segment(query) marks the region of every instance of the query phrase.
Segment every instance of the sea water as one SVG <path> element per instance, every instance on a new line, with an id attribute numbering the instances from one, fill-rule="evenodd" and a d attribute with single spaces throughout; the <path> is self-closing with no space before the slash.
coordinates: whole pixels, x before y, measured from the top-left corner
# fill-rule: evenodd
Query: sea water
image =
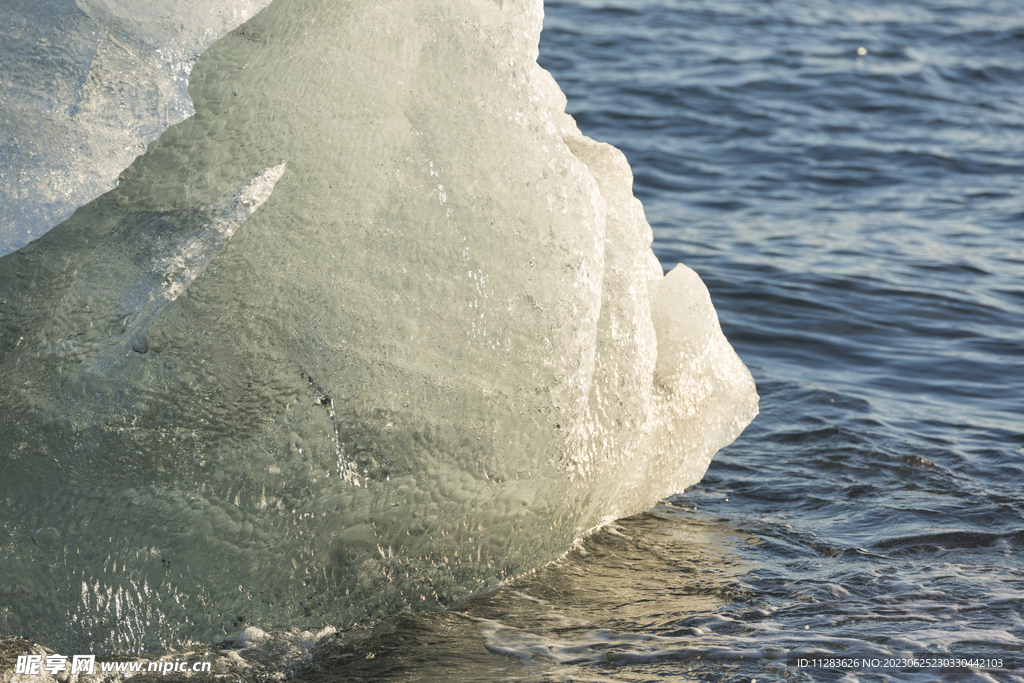
<path id="1" fill-rule="evenodd" d="M 540 60 L 560 81 L 582 129 L 623 149 L 635 170 L 635 189 L 655 230 L 657 252 L 663 263 L 686 262 L 706 280 L 727 334 L 756 377 L 762 413 L 735 444 L 717 455 L 702 483 L 584 542 L 577 552 L 481 608 L 487 647 L 530 663 L 521 680 L 899 680 L 1019 680 L 1024 631 L 1024 395 L 1024 205 L 1020 188 L 1023 152 L 1024 12 L 1014 3 L 922 2 L 562 2 L 548 3 Z M 998 668 L 906 667 L 896 660 L 959 657 Z"/>
<path id="2" fill-rule="evenodd" d="M 581 681 L 1020 680 L 1024 603 L 1021 381 L 1024 377 L 1024 244 L 1019 183 L 1024 132 L 1021 98 L 1024 15 L 1013 3 L 923 2 L 919 3 L 727 2 L 548 3 L 539 61 L 559 80 L 582 131 L 625 151 L 664 266 L 686 262 L 707 282 L 726 333 L 751 369 L 761 394 L 761 414 L 736 444 L 717 454 L 703 481 L 643 514 L 615 523 L 574 545 L 563 558 L 533 574 L 437 613 L 384 619 L 350 631 L 326 632 L 291 659 L 312 667 L 318 680 Z M 238 655 L 276 671 L 290 667 L 256 631 L 237 641 Z M 974 661 L 975 667 L 948 666 L 949 659 Z"/>

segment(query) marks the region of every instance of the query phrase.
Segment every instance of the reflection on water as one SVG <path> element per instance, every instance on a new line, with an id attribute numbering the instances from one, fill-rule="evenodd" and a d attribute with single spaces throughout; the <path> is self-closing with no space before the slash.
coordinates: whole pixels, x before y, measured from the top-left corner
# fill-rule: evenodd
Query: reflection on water
<path id="1" fill-rule="evenodd" d="M 742 577 L 757 566 L 738 552 L 752 540 L 734 531 L 724 521 L 700 512 L 680 498 L 678 506 L 667 502 L 648 513 L 621 520 L 589 537 L 556 562 L 496 590 L 470 597 L 448 613 L 397 617 L 369 627 L 332 635 L 319 643 L 314 655 L 314 666 L 298 680 L 455 681 L 601 681 L 610 673 L 620 680 L 623 673 L 648 679 L 667 667 L 676 673 L 703 668 L 706 651 L 700 648 L 702 637 L 711 632 L 704 624 L 730 604 L 742 590 Z"/>

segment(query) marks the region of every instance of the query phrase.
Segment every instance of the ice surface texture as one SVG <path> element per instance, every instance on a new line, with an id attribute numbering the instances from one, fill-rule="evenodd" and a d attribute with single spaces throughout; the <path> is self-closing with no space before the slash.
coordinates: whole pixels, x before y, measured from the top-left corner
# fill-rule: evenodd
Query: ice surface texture
<path id="1" fill-rule="evenodd" d="M 122 176 L 120 184 L 42 238 L 0 261 L 0 373 L 5 552 L 0 558 L 0 629 L 49 642 L 129 649 L 294 625 L 346 624 L 386 613 L 434 608 L 554 559 L 589 528 L 638 511 L 700 479 L 715 451 L 735 438 L 756 412 L 754 382 L 723 336 L 705 287 L 684 265 L 663 276 L 624 156 L 580 134 L 553 79 L 535 63 L 543 10 L 541 2 L 354 2 L 278 0 L 202 55 L 190 77 L 196 115 L 166 131 Z M 278 168 L 288 160 L 268 199 L 225 240 L 201 240 L 205 271 L 146 317 L 144 341 L 122 321 L 134 293 L 163 292 L 170 281 L 165 254 L 183 254 L 226 201 L 245 195 L 246 183 Z M 30 538 L 40 528 L 54 528 L 62 540 L 44 549 Z M 115 362 L 91 360 L 106 344 L 120 344 Z"/>
<path id="2" fill-rule="evenodd" d="M 0 12 L 0 148 L 0 256 L 17 249 L 71 215 L 75 208 L 116 185 L 118 174 L 170 125 L 181 121 L 194 112 L 185 87 L 195 58 L 215 41 L 269 4 L 269 0 L 116 0 L 4 0 Z"/>

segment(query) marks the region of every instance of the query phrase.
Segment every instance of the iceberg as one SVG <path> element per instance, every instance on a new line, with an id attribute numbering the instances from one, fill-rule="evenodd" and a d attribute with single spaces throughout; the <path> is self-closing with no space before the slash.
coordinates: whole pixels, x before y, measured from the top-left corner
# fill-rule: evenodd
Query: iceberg
<path id="1" fill-rule="evenodd" d="M 245 630 L 347 625 L 390 614 L 440 608 L 555 559 L 592 528 L 644 509 L 701 479 L 715 451 L 733 441 L 758 411 L 754 381 L 723 335 L 707 290 L 693 271 L 680 264 L 664 276 L 624 155 L 580 133 L 553 78 L 536 63 L 544 8 L 539 0 L 336 2 L 332 0 L 276 0 L 202 54 L 189 75 L 194 115 L 170 127 L 120 175 L 119 184 L 34 242 L 0 259 L 0 435 L 6 554 L 0 555 L 0 629 L 73 650 L 137 651 L 239 635 Z"/>

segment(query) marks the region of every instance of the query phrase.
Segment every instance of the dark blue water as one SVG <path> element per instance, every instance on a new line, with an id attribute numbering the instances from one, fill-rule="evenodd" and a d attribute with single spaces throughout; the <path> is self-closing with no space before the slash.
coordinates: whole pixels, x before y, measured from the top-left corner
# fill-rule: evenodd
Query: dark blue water
<path id="1" fill-rule="evenodd" d="M 776 1 L 661 2 L 549 2 L 540 59 L 560 83 L 582 131 L 623 149 L 635 172 L 635 190 L 656 233 L 655 249 L 666 268 L 682 261 L 699 272 L 710 289 L 727 335 L 758 381 L 763 412 L 735 445 L 718 454 L 702 484 L 609 534 L 600 535 L 522 590 L 546 606 L 513 605 L 489 638 L 492 650 L 525 655 L 540 680 L 1024 680 L 1024 618 L 1024 192 L 1024 7 L 1013 3 Z M 931 666 L 901 667 L 885 659 L 1003 658 L 1003 668 Z M 837 667 L 791 665 L 800 657 L 851 659 Z"/>
<path id="2" fill-rule="evenodd" d="M 580 680 L 653 680 L 676 677 L 715 680 L 1024 680 L 1008 670 L 1013 657 L 1024 671 L 1024 200 L 1024 5 L 957 1 L 844 3 L 830 0 L 678 2 L 548 2 L 540 61 L 559 80 L 582 131 L 623 149 L 656 237 L 655 250 L 667 269 L 681 261 L 698 271 L 709 287 L 727 335 L 759 383 L 762 413 L 736 444 L 717 455 L 703 482 L 624 530 L 645 565 L 659 566 L 660 535 L 688 539 L 710 533 L 711 542 L 668 553 L 679 568 L 662 576 L 658 595 L 606 603 L 601 625 L 615 624 L 600 649 L 572 668 Z M 1004 657 L 1004 669 L 970 673 L 939 667 L 784 667 L 798 654 L 847 658 Z M 644 617 L 623 620 L 617 613 L 682 592 L 720 603 L 703 611 L 649 609 Z M 702 580 L 695 553 L 705 558 L 717 580 Z M 647 581 L 640 571 L 622 584 Z"/>

